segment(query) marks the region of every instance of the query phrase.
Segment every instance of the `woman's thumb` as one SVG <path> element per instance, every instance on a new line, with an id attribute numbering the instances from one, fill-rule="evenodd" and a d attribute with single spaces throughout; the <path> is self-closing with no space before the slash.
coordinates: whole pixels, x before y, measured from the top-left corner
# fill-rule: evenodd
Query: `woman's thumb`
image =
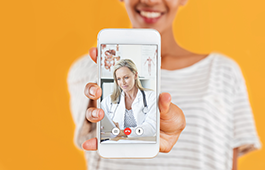
<path id="1" fill-rule="evenodd" d="M 96 63 L 97 63 L 97 48 L 96 47 L 92 47 L 89 51 L 89 54 L 92 60 Z"/>
<path id="2" fill-rule="evenodd" d="M 168 93 L 161 93 L 159 97 L 159 104 L 160 116 L 163 120 L 164 118 L 166 119 L 168 111 L 169 111 L 171 102 L 171 95 Z"/>

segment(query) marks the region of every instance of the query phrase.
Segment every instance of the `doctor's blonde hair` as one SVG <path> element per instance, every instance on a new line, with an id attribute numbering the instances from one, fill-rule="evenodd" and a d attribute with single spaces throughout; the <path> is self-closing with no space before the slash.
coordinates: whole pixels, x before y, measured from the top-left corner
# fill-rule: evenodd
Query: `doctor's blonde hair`
<path id="1" fill-rule="evenodd" d="M 111 102 L 115 104 L 118 102 L 119 97 L 121 94 L 122 90 L 117 83 L 116 72 L 119 68 L 123 67 L 127 67 L 134 75 L 138 73 L 136 65 L 134 64 L 132 60 L 128 59 L 121 59 L 114 67 L 113 75 L 114 79 L 114 90 L 111 96 Z M 135 86 L 139 89 L 144 91 L 148 89 L 143 88 L 139 79 L 138 74 L 137 77 L 135 81 Z"/>

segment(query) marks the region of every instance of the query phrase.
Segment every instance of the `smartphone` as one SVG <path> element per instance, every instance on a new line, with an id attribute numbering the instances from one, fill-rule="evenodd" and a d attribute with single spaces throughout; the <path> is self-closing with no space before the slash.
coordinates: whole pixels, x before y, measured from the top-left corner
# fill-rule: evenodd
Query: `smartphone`
<path id="1" fill-rule="evenodd" d="M 161 38 L 158 31 L 151 29 L 104 29 L 99 32 L 97 41 L 98 53 L 97 61 L 98 69 L 98 83 L 102 90 L 102 96 L 97 102 L 97 107 L 104 110 L 105 115 L 103 119 L 97 123 L 98 151 L 99 155 L 104 158 L 153 158 L 159 153 L 160 131 L 160 113 L 158 107 L 158 101 L 160 90 L 161 46 Z"/>

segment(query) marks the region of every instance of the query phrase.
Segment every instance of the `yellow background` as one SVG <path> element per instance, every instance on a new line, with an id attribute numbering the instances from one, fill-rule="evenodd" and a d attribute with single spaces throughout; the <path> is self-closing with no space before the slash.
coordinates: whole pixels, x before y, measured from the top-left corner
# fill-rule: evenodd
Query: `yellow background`
<path id="1" fill-rule="evenodd" d="M 0 123 L 0 170 L 6 170 L 25 169 L 29 170 L 66 169 L 85 169 L 85 162 L 82 151 L 76 149 L 73 143 L 74 124 L 69 109 L 69 96 L 66 83 L 67 73 L 70 66 L 77 58 L 87 53 L 90 47 L 96 43 L 97 32 L 104 28 L 112 28 L 131 27 L 128 18 L 122 4 L 117 0 L 8 0 L 2 0 L 0 6 L 0 36 L 1 46 L 0 54 L 1 58 L 0 67 L 1 92 Z M 233 58 L 240 64 L 247 83 L 251 104 L 253 108 L 258 133 L 263 144 L 265 140 L 265 64 L 265 18 L 265 1 L 261 0 L 254 1 L 240 0 L 190 0 L 186 7 L 181 8 L 174 24 L 175 35 L 179 43 L 184 47 L 192 51 L 200 53 L 208 53 L 213 51 L 220 52 Z M 253 169 L 258 170 L 265 170 L 265 148 L 251 153 L 239 159 L 239 170 Z"/>

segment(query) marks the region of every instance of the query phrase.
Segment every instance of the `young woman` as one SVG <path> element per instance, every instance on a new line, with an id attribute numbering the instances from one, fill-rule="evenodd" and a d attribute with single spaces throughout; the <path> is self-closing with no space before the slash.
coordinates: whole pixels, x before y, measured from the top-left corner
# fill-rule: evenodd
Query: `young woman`
<path id="1" fill-rule="evenodd" d="M 160 152 L 171 152 L 166 154 L 160 153 L 156 158 L 149 160 L 111 160 L 101 159 L 95 152 L 86 152 L 86 156 L 89 169 L 150 169 L 154 170 L 163 169 L 182 169 L 180 170 L 192 169 L 196 170 L 201 169 L 237 169 L 237 158 L 238 156 L 260 147 L 260 143 L 257 136 L 243 76 L 237 64 L 232 60 L 220 54 L 215 53 L 207 54 L 195 54 L 179 46 L 173 35 L 172 24 L 177 12 L 178 8 L 186 4 L 188 0 L 124 0 L 125 7 L 133 27 L 134 28 L 153 28 L 160 32 L 161 36 L 161 55 L 162 61 L 161 65 L 162 69 L 161 76 L 162 92 L 168 92 L 160 94 L 159 107 L 161 114 L 161 139 Z M 83 148 L 87 150 L 96 150 L 96 138 L 90 139 L 95 125 L 89 122 L 97 122 L 103 118 L 104 112 L 95 108 L 95 100 L 99 98 L 101 94 L 101 90 L 96 84 L 88 83 L 85 89 L 85 94 L 90 100 L 89 104 L 81 107 L 77 104 L 81 99 L 75 92 L 79 85 L 73 83 L 69 83 L 74 118 L 77 124 L 76 135 L 75 140 L 80 145 L 84 140 Z M 81 88 L 81 78 L 86 78 L 83 83 L 95 81 L 96 78 L 92 75 L 88 75 L 88 71 L 83 71 L 88 67 L 95 68 L 95 65 L 87 58 L 82 58 L 71 68 L 68 81 L 72 82 L 73 77 L 77 75 L 83 75 L 78 79 L 75 77 Z M 90 50 L 90 57 L 96 62 L 97 51 L 95 47 Z M 186 129 L 181 133 L 185 125 L 185 117 L 186 119 Z M 83 103 L 89 101 L 82 98 Z M 86 116 L 84 112 L 87 106 Z M 185 113 L 184 119 L 182 111 Z M 176 106 L 177 104 L 181 110 Z"/>

